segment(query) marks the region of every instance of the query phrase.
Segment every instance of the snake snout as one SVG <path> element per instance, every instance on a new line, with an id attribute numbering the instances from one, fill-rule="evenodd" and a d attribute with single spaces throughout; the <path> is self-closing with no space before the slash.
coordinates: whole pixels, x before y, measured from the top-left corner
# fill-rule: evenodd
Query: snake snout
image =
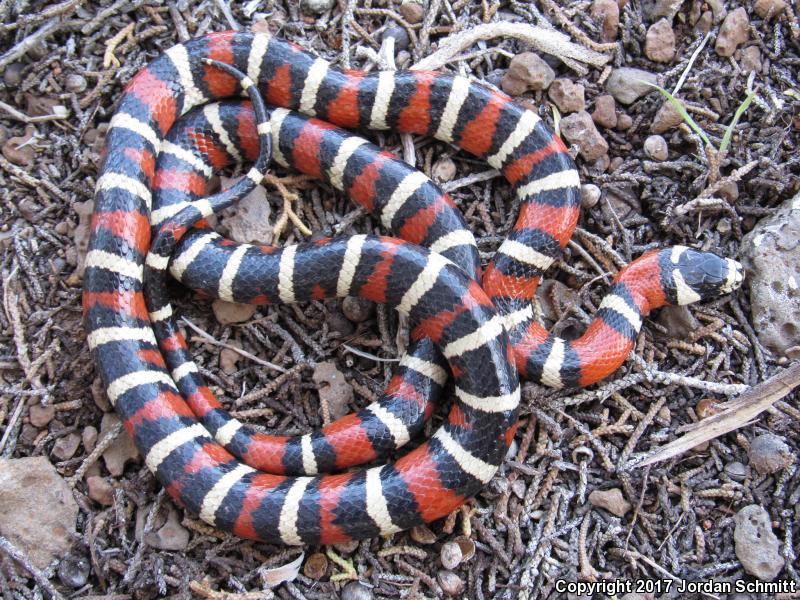
<path id="1" fill-rule="evenodd" d="M 738 288 L 744 279 L 744 270 L 742 264 L 734 260 L 720 257 L 715 254 L 707 252 L 701 252 L 683 247 L 674 247 L 672 251 L 673 276 L 679 304 L 685 304 L 703 299 L 708 299 L 729 293 Z"/>

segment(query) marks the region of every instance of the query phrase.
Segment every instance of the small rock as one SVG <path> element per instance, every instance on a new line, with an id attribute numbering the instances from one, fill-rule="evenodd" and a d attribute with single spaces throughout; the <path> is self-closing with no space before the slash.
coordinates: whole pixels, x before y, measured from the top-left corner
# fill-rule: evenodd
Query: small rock
<path id="1" fill-rule="evenodd" d="M 734 181 L 724 181 L 720 186 L 718 190 L 719 195 L 730 202 L 733 203 L 738 199 L 739 195 L 738 184 Z"/>
<path id="2" fill-rule="evenodd" d="M 349 413 L 349 403 L 353 401 L 354 397 L 353 387 L 347 381 L 344 375 L 332 361 L 325 361 L 317 364 L 312 375 L 312 379 L 318 385 L 320 401 L 323 406 L 327 406 L 331 421 L 335 421 Z"/>
<path id="3" fill-rule="evenodd" d="M 627 105 L 632 103 L 642 96 L 654 90 L 649 84 L 657 84 L 657 75 L 640 69 L 624 67 L 613 70 L 606 82 L 606 89 L 617 101 Z"/>
<path id="4" fill-rule="evenodd" d="M 393 23 L 386 27 L 382 35 L 382 39 L 393 38 L 395 46 L 395 51 L 405 50 L 409 47 L 410 39 L 407 30 L 400 25 L 393 22 Z"/>
<path id="5" fill-rule="evenodd" d="M 74 456 L 81 442 L 81 437 L 76 433 L 71 433 L 57 439 L 53 446 L 52 455 L 55 458 L 60 461 L 68 460 Z"/>
<path id="6" fill-rule="evenodd" d="M 629 130 L 633 123 L 633 119 L 629 114 L 622 112 L 624 113 L 618 113 L 617 118 L 617 122 L 616 129 L 620 131 L 624 131 Z"/>
<path id="7" fill-rule="evenodd" d="M 304 12 L 311 14 L 321 14 L 332 9 L 336 0 L 301 0 L 300 5 Z"/>
<path id="8" fill-rule="evenodd" d="M 559 78 L 552 83 L 548 91 L 548 95 L 558 107 L 562 114 L 583 111 L 585 107 L 584 86 L 564 78 Z"/>
<path id="9" fill-rule="evenodd" d="M 112 409 L 111 405 L 106 393 L 102 379 L 98 375 L 93 381 L 90 388 L 95 405 L 103 412 L 110 412 Z"/>
<path id="10" fill-rule="evenodd" d="M 457 574 L 450 570 L 440 570 L 437 574 L 437 580 L 444 593 L 450 596 L 457 596 L 461 595 L 465 587 L 464 582 Z"/>
<path id="11" fill-rule="evenodd" d="M 411 529 L 410 534 L 411 539 L 416 543 L 424 545 L 429 545 L 435 543 L 437 539 L 436 534 L 426 525 L 418 525 Z"/>
<path id="12" fill-rule="evenodd" d="M 741 250 L 742 260 L 745 265 L 750 289 L 751 317 L 754 328 L 762 344 L 778 357 L 785 356 L 789 349 L 800 344 L 800 326 L 795 315 L 800 314 L 800 193 L 792 199 L 786 201 L 769 216 L 762 218 L 742 240 Z"/>
<path id="13" fill-rule="evenodd" d="M 106 478 L 99 476 L 91 476 L 86 479 L 88 494 L 90 498 L 99 504 L 105 506 L 112 506 L 114 503 L 114 489 L 113 487 Z"/>
<path id="14" fill-rule="evenodd" d="M 767 433 L 758 436 L 752 440 L 748 452 L 748 456 L 750 465 L 763 475 L 773 474 L 786 468 L 793 462 L 793 455 L 789 446 L 779 437 L 771 433 Z"/>
<path id="15" fill-rule="evenodd" d="M 423 19 L 424 15 L 424 8 L 422 3 L 411 0 L 402 3 L 399 8 L 399 11 L 402 17 L 410 24 L 420 23 Z"/>
<path id="16" fill-rule="evenodd" d="M 33 445 L 40 433 L 39 429 L 33 426 L 28 423 L 24 423 L 21 429 L 19 440 L 21 444 L 25 446 L 29 446 Z"/>
<path id="17" fill-rule="evenodd" d="M 695 28 L 699 31 L 703 33 L 708 33 L 713 25 L 713 13 L 710 11 L 704 11 L 701 15 L 696 24 L 695 23 Z"/>
<path id="18" fill-rule="evenodd" d="M 778 17 L 786 10 L 787 4 L 785 0 L 756 0 L 753 5 L 753 9 L 756 14 L 763 19 L 768 20 L 774 17 Z"/>
<path id="19" fill-rule="evenodd" d="M 85 78 L 81 75 L 76 73 L 72 73 L 67 76 L 65 84 L 66 89 L 70 92 L 75 93 L 80 93 L 86 90 L 87 86 L 87 82 Z"/>
<path id="20" fill-rule="evenodd" d="M 615 40 L 618 33 L 619 25 L 620 7 L 616 0 L 594 0 L 591 9 L 591 16 L 601 24 L 601 37 L 604 42 L 611 42 Z"/>
<path id="21" fill-rule="evenodd" d="M 706 0 L 706 4 L 710 7 L 713 17 L 713 23 L 720 23 L 726 17 L 728 13 L 725 4 L 725 0 Z"/>
<path id="22" fill-rule="evenodd" d="M 646 34 L 645 47 L 645 54 L 652 61 L 665 63 L 670 61 L 674 58 L 676 42 L 675 35 L 669 20 L 663 18 L 650 26 Z"/>
<path id="23" fill-rule="evenodd" d="M 592 113 L 592 117 L 596 124 L 606 128 L 613 128 L 617 126 L 618 119 L 616 112 L 616 104 L 613 96 L 605 94 L 595 98 L 595 108 Z"/>
<path id="24" fill-rule="evenodd" d="M 8 161 L 16 165 L 26 167 L 31 167 L 36 156 L 36 151 L 33 143 L 36 132 L 34 125 L 27 125 L 23 136 L 10 137 L 2 146 L 2 154 Z"/>
<path id="25" fill-rule="evenodd" d="M 30 423 L 36 427 L 41 428 L 46 427 L 51 422 L 55 415 L 55 408 L 51 405 L 43 406 L 37 403 L 29 406 L 29 417 Z"/>
<path id="26" fill-rule="evenodd" d="M 665 99 L 655 116 L 651 125 L 651 132 L 657 134 L 662 134 L 669 130 L 678 126 L 683 122 L 683 118 L 676 108 L 671 102 Z M 683 105 L 682 100 L 677 101 Z"/>
<path id="27" fill-rule="evenodd" d="M 725 472 L 732 480 L 742 482 L 749 476 L 749 470 L 748 466 L 738 461 L 734 461 L 725 465 L 724 470 Z"/>
<path id="28" fill-rule="evenodd" d="M 124 471 L 125 466 L 129 463 L 138 459 L 139 453 L 129 434 L 123 429 L 114 441 L 105 451 L 102 455 L 106 468 L 112 476 L 120 476 Z M 121 422 L 119 417 L 114 413 L 105 413 L 101 421 L 100 434 L 101 439 L 116 425 Z"/>
<path id="29" fill-rule="evenodd" d="M 723 22 L 716 40 L 715 49 L 718 55 L 725 57 L 733 55 L 738 46 L 746 42 L 749 38 L 749 19 L 746 11 L 744 7 L 740 7 L 728 13 Z"/>
<path id="30" fill-rule="evenodd" d="M 670 20 L 677 14 L 684 0 L 646 0 L 642 5 L 643 12 L 648 21 L 652 21 L 659 17 L 665 17 Z"/>
<path id="31" fill-rule="evenodd" d="M 227 229 L 229 238 L 237 242 L 249 244 L 271 244 L 274 236 L 271 218 L 271 209 L 266 190 L 262 185 L 256 185 L 251 192 L 232 207 L 222 212 L 219 223 Z M 227 189 L 241 179 L 221 177 L 220 182 L 222 189 Z"/>
<path id="32" fill-rule="evenodd" d="M 686 306 L 668 306 L 661 309 L 656 320 L 661 325 L 667 330 L 667 335 L 672 339 L 684 339 L 689 335 L 701 327 L 700 323 L 694 316 L 690 309 Z"/>
<path id="33" fill-rule="evenodd" d="M 372 600 L 373 596 L 372 590 L 368 587 L 357 581 L 353 581 L 344 586 L 342 590 L 341 599 L 344 600 Z"/>
<path id="34" fill-rule="evenodd" d="M 563 136 L 572 144 L 577 145 L 583 158 L 589 162 L 593 162 L 608 152 L 608 143 L 598 131 L 589 113 L 585 111 L 581 111 L 567 116 L 562 119 L 560 125 Z"/>
<path id="35" fill-rule="evenodd" d="M 153 548 L 171 551 L 184 551 L 188 545 L 190 534 L 180 523 L 181 519 L 176 509 L 171 504 L 165 504 L 161 509 L 155 519 L 151 531 L 144 535 L 144 527 L 152 505 L 143 506 L 137 511 L 135 531 L 136 539 L 144 542 Z"/>
<path id="36" fill-rule="evenodd" d="M 22 82 L 22 73 L 25 66 L 21 63 L 14 62 L 8 65 L 3 74 L 3 81 L 8 88 L 13 89 L 17 87 Z"/>
<path id="37" fill-rule="evenodd" d="M 463 558 L 462 550 L 458 543 L 451 541 L 443 545 L 440 551 L 440 560 L 445 569 L 451 570 L 456 568 L 462 562 Z"/>
<path id="38" fill-rule="evenodd" d="M 84 448 L 87 453 L 91 452 L 95 448 L 97 441 L 98 437 L 98 433 L 97 429 L 93 426 L 89 425 L 84 428 L 82 434 L 82 441 Z"/>
<path id="39" fill-rule="evenodd" d="M 608 490 L 596 490 L 590 493 L 588 500 L 594 506 L 602 508 L 619 517 L 624 516 L 631 508 L 631 504 L 625 499 L 621 490 L 617 488 L 613 488 Z"/>
<path id="40" fill-rule="evenodd" d="M 351 321 L 357 323 L 363 322 L 370 318 L 374 312 L 375 307 L 374 303 L 366 299 L 358 297 L 346 296 L 342 302 L 342 311 L 345 317 Z"/>
<path id="41" fill-rule="evenodd" d="M 601 191 L 599 187 L 593 184 L 583 184 L 581 187 L 581 204 L 583 209 L 590 209 L 597 205 L 601 196 Z"/>
<path id="42" fill-rule="evenodd" d="M 432 179 L 438 183 L 443 183 L 451 181 L 455 177 L 457 170 L 454 161 L 449 157 L 442 157 L 435 162 L 432 167 L 431 170 Z"/>
<path id="43" fill-rule="evenodd" d="M 254 315 L 257 309 L 255 305 L 235 303 L 217 299 L 212 304 L 212 309 L 218 322 L 223 325 L 228 325 L 234 323 L 239 323 L 247 321 Z"/>
<path id="44" fill-rule="evenodd" d="M 79 222 L 73 232 L 73 237 L 75 248 L 77 253 L 76 274 L 82 277 L 85 267 L 85 260 L 91 234 L 91 216 L 93 212 L 94 204 L 94 200 L 88 200 L 84 202 L 74 202 L 72 206 L 79 218 Z"/>
<path id="45" fill-rule="evenodd" d="M 79 555 L 69 555 L 61 561 L 58 567 L 57 574 L 59 579 L 63 585 L 73 589 L 78 589 L 86 585 L 90 572 L 90 562 L 85 556 Z"/>
<path id="46" fill-rule="evenodd" d="M 772 531 L 770 516 L 762 506 L 753 504 L 742 508 L 734 517 L 735 525 L 734 536 L 735 552 L 747 573 L 765 581 L 773 581 L 784 566 L 784 559 L 781 554 L 781 545 L 778 539 Z"/>
<path id="47" fill-rule="evenodd" d="M 516 55 L 511 61 L 508 69 L 501 81 L 502 90 L 512 96 L 518 96 L 528 91 L 546 90 L 551 84 L 555 77 L 554 71 L 543 59 L 533 52 L 525 52 Z"/>
<path id="48" fill-rule="evenodd" d="M 320 580 L 327 574 L 328 560 L 324 553 L 314 553 L 307 558 L 303 567 L 303 572 L 305 576 L 315 580 Z"/>
<path id="49" fill-rule="evenodd" d="M 555 323 L 565 312 L 570 306 L 574 306 L 578 300 L 577 292 L 556 279 L 547 279 L 538 286 L 536 295 L 539 300 L 542 311 L 542 317 L 551 323 Z"/>
<path id="50" fill-rule="evenodd" d="M 741 54 L 739 62 L 740 66 L 744 72 L 749 72 L 753 71 L 759 74 L 762 70 L 761 53 L 759 46 L 750 46 L 741 50 Z"/>
<path id="51" fill-rule="evenodd" d="M 665 161 L 668 157 L 668 146 L 666 141 L 661 135 L 650 135 L 645 141 L 644 146 L 644 150 L 648 157 L 655 161 Z"/>
<path id="52" fill-rule="evenodd" d="M 242 357 L 242 355 L 231 348 L 223 348 L 220 352 L 219 361 L 220 367 L 224 373 L 229 375 L 235 373 L 237 370 L 237 364 Z M 231 346 L 241 349 L 241 344 L 234 340 L 229 340 L 227 343 Z"/>
<path id="53" fill-rule="evenodd" d="M 46 568 L 52 560 L 63 558 L 72 547 L 78 510 L 78 506 L 67 483 L 61 478 L 47 458 L 41 456 L 15 459 L 0 460 L 0 516 L 0 535 L 7 538 L 27 555 L 33 565 L 40 569 Z"/>

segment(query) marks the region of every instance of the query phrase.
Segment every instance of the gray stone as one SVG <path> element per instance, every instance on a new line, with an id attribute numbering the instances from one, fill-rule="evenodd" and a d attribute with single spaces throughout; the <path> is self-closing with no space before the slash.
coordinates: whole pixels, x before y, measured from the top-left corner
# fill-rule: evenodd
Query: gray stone
<path id="1" fill-rule="evenodd" d="M 793 455 L 789 446 L 778 436 L 771 433 L 767 433 L 758 436 L 753 439 L 748 450 L 748 456 L 750 464 L 758 472 L 763 475 L 768 475 L 781 471 L 790 465 L 793 461 Z"/>
<path id="2" fill-rule="evenodd" d="M 333 8 L 335 1 L 333 0 L 301 0 L 301 8 L 306 12 L 312 14 L 321 14 Z"/>
<path id="3" fill-rule="evenodd" d="M 786 201 L 771 215 L 758 222 L 753 230 L 745 236 L 742 242 L 742 261 L 746 269 L 750 293 L 752 323 L 762 344 L 777 356 L 789 356 L 798 351 L 796 347 L 800 346 L 800 325 L 796 316 L 800 314 L 800 193 L 792 199 Z"/>
<path id="4" fill-rule="evenodd" d="M 650 72 L 634 68 L 623 67 L 613 71 L 606 82 L 606 89 L 617 101 L 627 105 L 632 103 L 639 98 L 654 90 L 649 84 L 657 84 L 657 76 Z"/>
<path id="5" fill-rule="evenodd" d="M 778 539 L 772 531 L 770 516 L 763 507 L 754 504 L 744 507 L 736 514 L 734 535 L 735 551 L 746 572 L 762 580 L 771 581 L 775 578 L 784 566 L 784 560 L 781 554 L 781 545 Z"/>
<path id="6" fill-rule="evenodd" d="M 78 511 L 78 506 L 69 487 L 46 457 L 31 457 L 0 461 L 0 516 L 0 535 L 6 537 L 23 552 L 37 568 L 44 569 L 55 559 L 61 559 L 66 556 L 72 545 Z"/>

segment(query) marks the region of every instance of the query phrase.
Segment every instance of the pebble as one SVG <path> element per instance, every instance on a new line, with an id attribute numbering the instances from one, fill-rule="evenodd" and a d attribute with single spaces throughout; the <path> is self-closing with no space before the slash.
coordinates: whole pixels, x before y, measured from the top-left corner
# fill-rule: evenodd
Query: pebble
<path id="1" fill-rule="evenodd" d="M 644 150 L 648 157 L 655 161 L 665 161 L 668 157 L 668 146 L 666 140 L 660 135 L 652 135 L 647 137 L 644 143 Z"/>
<path id="2" fill-rule="evenodd" d="M 53 457 L 60 461 L 68 460 L 73 457 L 81 443 L 81 437 L 76 433 L 71 433 L 57 439 L 53 445 L 52 454 Z"/>
<path id="3" fill-rule="evenodd" d="M 594 0 L 591 9 L 591 16 L 601 24 L 601 37 L 604 42 L 611 42 L 615 40 L 618 33 L 619 25 L 620 7 L 616 0 Z"/>
<path id="4" fill-rule="evenodd" d="M 258 185 L 233 207 L 222 212 L 220 222 L 228 231 L 228 237 L 237 242 L 248 244 L 271 244 L 273 240 L 273 224 L 271 218 L 271 209 L 264 186 Z M 221 188 L 228 189 L 242 178 L 234 178 L 220 177 Z"/>
<path id="5" fill-rule="evenodd" d="M 451 541 L 443 545 L 440 551 L 440 560 L 445 569 L 451 570 L 456 568 L 463 561 L 463 555 L 460 547 L 458 543 Z"/>
<path id="6" fill-rule="evenodd" d="M 739 62 L 741 69 L 745 72 L 749 72 L 753 71 L 757 73 L 760 73 L 762 69 L 761 52 L 759 46 L 750 46 L 741 50 Z"/>
<path id="7" fill-rule="evenodd" d="M 725 4 L 725 0 L 706 0 L 706 4 L 711 8 L 714 23 L 720 23 L 726 17 L 728 13 Z"/>
<path id="8" fill-rule="evenodd" d="M 55 415 L 55 408 L 51 405 L 43 406 L 37 403 L 29 406 L 29 420 L 32 425 L 39 428 L 46 427 L 53 419 Z"/>
<path id="9" fill-rule="evenodd" d="M 437 574 L 437 580 L 444 593 L 450 596 L 458 596 L 462 594 L 465 586 L 464 581 L 454 572 L 450 570 L 440 570 Z"/>
<path id="10" fill-rule="evenodd" d="M 219 360 L 219 364 L 222 371 L 227 374 L 230 375 L 238 371 L 237 364 L 243 356 L 233 348 L 224 348 L 220 351 Z M 241 344 L 235 340 L 228 340 L 228 345 L 241 349 Z"/>
<path id="11" fill-rule="evenodd" d="M 306 12 L 312 14 L 321 14 L 332 9 L 335 3 L 335 0 L 301 0 L 301 8 Z"/>
<path id="12" fill-rule="evenodd" d="M 650 72 L 634 68 L 623 67 L 613 70 L 605 84 L 606 89 L 617 101 L 627 105 L 632 103 L 639 98 L 655 89 L 648 84 L 657 84 L 657 76 Z"/>
<path id="13" fill-rule="evenodd" d="M 76 73 L 72 73 L 67 76 L 65 84 L 66 89 L 70 92 L 75 93 L 80 93 L 86 90 L 88 84 L 85 78 L 81 75 Z"/>
<path id="14" fill-rule="evenodd" d="M 97 441 L 98 437 L 98 433 L 97 429 L 93 426 L 89 425 L 84 428 L 82 432 L 82 443 L 86 452 L 91 452 L 95 448 Z"/>
<path id="15" fill-rule="evenodd" d="M 424 8 L 421 2 L 411 1 L 404 2 L 399 6 L 399 11 L 401 15 L 408 23 L 413 24 L 419 23 L 423 20 L 424 14 Z"/>
<path id="16" fill-rule="evenodd" d="M 344 586 L 342 590 L 341 599 L 344 600 L 372 600 L 373 596 L 372 590 L 368 587 L 357 581 L 353 581 Z"/>
<path id="17" fill-rule="evenodd" d="M 22 82 L 22 74 L 24 66 L 22 63 L 15 63 L 8 64 L 3 74 L 3 81 L 8 88 L 13 89 L 17 87 Z"/>
<path id="18" fill-rule="evenodd" d="M 87 584 L 90 571 L 90 563 L 87 557 L 80 555 L 71 554 L 62 560 L 58 567 L 57 574 L 61 583 L 66 586 L 73 589 L 78 589 Z"/>
<path id="19" fill-rule="evenodd" d="M 687 306 L 667 306 L 659 311 L 656 321 L 666 329 L 669 337 L 672 339 L 684 339 L 690 334 L 702 326 Z"/>
<path id="20" fill-rule="evenodd" d="M 593 162 L 608 152 L 608 143 L 598 131 L 589 113 L 585 111 L 582 111 L 569 115 L 563 118 L 560 123 L 561 133 L 570 143 L 578 146 L 582 157 L 589 162 Z"/>
<path id="21" fill-rule="evenodd" d="M 684 1 L 685 0 L 648 0 L 642 4 L 642 9 L 645 16 L 648 20 L 654 20 L 659 17 L 665 17 L 671 20 L 676 15 Z"/>
<path id="22" fill-rule="evenodd" d="M 345 317 L 351 321 L 357 323 L 363 322 L 369 319 L 374 314 L 375 304 L 371 301 L 360 297 L 346 296 L 342 302 L 342 311 Z"/>
<path id="23" fill-rule="evenodd" d="M 576 291 L 556 279 L 547 279 L 541 283 L 537 289 L 536 295 L 539 300 L 543 318 L 550 323 L 555 323 L 565 312 L 569 307 L 575 305 L 579 300 Z"/>
<path id="24" fill-rule="evenodd" d="M 583 209 L 590 209 L 597 205 L 601 196 L 601 190 L 596 184 L 583 184 L 581 187 L 581 204 Z"/>
<path id="25" fill-rule="evenodd" d="M 749 467 L 741 462 L 735 461 L 725 465 L 724 470 L 725 474 L 733 480 L 741 482 L 747 478 L 749 474 Z"/>
<path id="26" fill-rule="evenodd" d="M 212 304 L 212 309 L 216 319 L 220 324 L 225 325 L 244 322 L 248 321 L 255 313 L 257 309 L 255 305 L 235 303 L 217 299 Z"/>
<path id="27" fill-rule="evenodd" d="M 35 567 L 43 570 L 55 559 L 61 559 L 66 556 L 73 544 L 78 508 L 70 488 L 45 456 L 0 460 L 0 514 L 6 518 L 0 518 L 0 536 L 6 537 L 26 555 Z"/>
<path id="28" fill-rule="evenodd" d="M 386 27 L 382 35 L 382 39 L 393 38 L 395 46 L 395 51 L 405 50 L 409 47 L 410 41 L 409 35 L 406 29 L 402 26 L 394 22 Z"/>
<path id="29" fill-rule="evenodd" d="M 749 286 L 752 323 L 760 341 L 767 349 L 778 357 L 785 356 L 789 357 L 798 351 L 794 348 L 800 345 L 800 326 L 795 315 L 800 314 L 800 193 L 793 198 L 786 201 L 770 215 L 761 219 L 742 240 L 741 254 L 746 270 L 746 282 Z"/>
<path id="30" fill-rule="evenodd" d="M 549 88 L 548 95 L 558 107 L 562 114 L 578 112 L 585 110 L 585 91 L 583 85 L 575 83 L 569 79 L 563 78 L 559 78 L 554 81 Z"/>
<path id="31" fill-rule="evenodd" d="M 756 0 L 753 5 L 753 9 L 756 14 L 763 19 L 768 20 L 774 17 L 778 17 L 786 10 L 787 4 L 785 0 Z"/>
<path id="32" fill-rule="evenodd" d="M 618 120 L 616 110 L 616 103 L 612 95 L 605 94 L 595 98 L 595 108 L 592 113 L 592 117 L 595 123 L 603 127 L 611 129 L 617 126 Z"/>
<path id="33" fill-rule="evenodd" d="M 665 18 L 662 18 L 648 28 L 645 41 L 645 54 L 651 61 L 665 63 L 670 61 L 674 58 L 676 47 L 676 38 L 670 21 Z"/>
<path id="34" fill-rule="evenodd" d="M 431 173 L 432 179 L 438 183 L 443 183 L 451 181 L 455 176 L 457 172 L 456 166 L 451 157 L 442 157 L 434 163 L 431 169 Z"/>
<path id="35" fill-rule="evenodd" d="M 112 476 L 121 476 L 127 464 L 138 459 L 139 453 L 130 436 L 123 428 L 121 432 L 110 446 L 106 449 L 102 455 L 104 462 L 106 468 Z M 102 438 L 117 424 L 121 422 L 120 418 L 114 413 L 105 413 L 102 418 L 100 430 L 100 437 Z"/>
<path id="36" fill-rule="evenodd" d="M 617 118 L 617 122 L 616 129 L 620 131 L 625 131 L 629 129 L 633 124 L 633 119 L 629 114 L 622 112 L 624 113 L 618 113 Z"/>
<path id="37" fill-rule="evenodd" d="M 725 17 L 716 40 L 715 49 L 718 55 L 725 57 L 732 56 L 737 48 L 737 47 L 749 40 L 749 19 L 746 11 L 744 7 L 739 7 L 731 12 Z"/>
<path id="38" fill-rule="evenodd" d="M 783 470 L 793 463 L 793 454 L 789 446 L 777 435 L 770 433 L 766 433 L 756 437 L 751 441 L 748 453 L 749 464 L 761 475 L 769 475 Z"/>
<path id="39" fill-rule="evenodd" d="M 617 488 L 613 488 L 608 490 L 596 490 L 590 493 L 588 498 L 589 502 L 593 506 L 602 508 L 619 517 L 624 516 L 631 508 L 631 504 L 625 499 L 621 490 Z"/>
<path id="40" fill-rule="evenodd" d="M 144 536 L 144 527 L 152 505 L 146 505 L 138 509 L 136 516 L 135 536 L 137 540 L 143 541 L 148 545 L 156 549 L 172 551 L 184 551 L 188 545 L 191 533 L 181 525 L 179 513 L 173 506 L 168 504 L 160 510 L 154 521 L 152 530 Z"/>
<path id="41" fill-rule="evenodd" d="M 703 33 L 708 33 L 713 25 L 713 13 L 710 11 L 704 11 L 699 18 L 695 26 L 697 30 Z"/>
<path id="42" fill-rule="evenodd" d="M 518 96 L 528 91 L 534 91 L 548 89 L 555 77 L 555 71 L 539 56 L 532 52 L 526 52 L 515 55 L 511 61 L 508 69 L 501 81 L 501 89 L 512 96 Z"/>
<path id="43" fill-rule="evenodd" d="M 781 545 L 778 539 L 772 531 L 770 516 L 764 508 L 759 505 L 754 504 L 742 508 L 734 517 L 735 525 L 734 534 L 735 552 L 746 572 L 764 581 L 772 581 L 779 573 L 784 565 L 784 559 L 781 554 Z"/>
<path id="44" fill-rule="evenodd" d="M 344 416 L 350 412 L 349 405 L 354 399 L 354 393 L 352 385 L 347 382 L 346 378 L 333 361 L 325 361 L 317 364 L 312 375 L 312 380 L 318 385 L 320 402 L 327 406 L 332 421 Z"/>
<path id="45" fill-rule="evenodd" d="M 656 114 L 651 125 L 651 133 L 660 134 L 678 126 L 684 121 L 682 116 L 671 102 L 665 99 Z M 682 100 L 677 101 L 683 105 Z"/>
<path id="46" fill-rule="evenodd" d="M 90 388 L 93 400 L 96 406 L 103 412 L 110 412 L 112 409 L 111 405 L 106 393 L 104 384 L 101 378 L 98 375 L 93 381 Z"/>
<path id="47" fill-rule="evenodd" d="M 110 482 L 105 478 L 100 476 L 89 476 L 86 480 L 88 495 L 94 501 L 103 506 L 112 506 L 114 503 L 114 489 Z"/>
<path id="48" fill-rule="evenodd" d="M 305 576 L 315 580 L 319 580 L 326 575 L 328 566 L 328 560 L 325 554 L 317 552 L 311 555 L 307 558 L 303 567 L 303 572 Z"/>
<path id="49" fill-rule="evenodd" d="M 35 137 L 36 129 L 32 124 L 25 127 L 25 133 L 21 136 L 12 137 L 6 140 L 2 147 L 2 154 L 8 161 L 16 165 L 24 167 L 31 167 L 36 156 L 36 151 L 31 139 Z"/>

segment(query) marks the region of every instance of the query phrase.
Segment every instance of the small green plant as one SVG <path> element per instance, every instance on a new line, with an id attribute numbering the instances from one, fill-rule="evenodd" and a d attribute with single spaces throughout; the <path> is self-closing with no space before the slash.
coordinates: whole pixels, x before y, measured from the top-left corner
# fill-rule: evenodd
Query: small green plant
<path id="1" fill-rule="evenodd" d="M 724 157 L 729 147 L 734 129 L 741 117 L 747 109 L 755 96 L 755 91 L 750 91 L 737 109 L 731 122 L 727 127 L 719 147 L 715 147 L 708 136 L 692 117 L 680 102 L 670 93 L 660 86 L 649 82 L 641 81 L 645 84 L 658 90 L 676 110 L 687 124 L 702 140 L 711 171 L 710 175 L 712 182 L 719 178 L 719 164 Z"/>

